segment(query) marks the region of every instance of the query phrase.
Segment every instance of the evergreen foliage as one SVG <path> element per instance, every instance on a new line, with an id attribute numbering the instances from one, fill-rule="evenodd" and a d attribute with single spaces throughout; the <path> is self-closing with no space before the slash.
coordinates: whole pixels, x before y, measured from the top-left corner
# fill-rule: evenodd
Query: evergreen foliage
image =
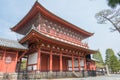
<path id="1" fill-rule="evenodd" d="M 120 69 L 120 65 L 119 61 L 115 55 L 114 55 L 110 57 L 110 67 L 112 72 L 115 73 L 113 72 L 118 72 Z"/>
<path id="2" fill-rule="evenodd" d="M 110 28 L 111 32 L 118 31 L 120 34 L 120 25 L 119 27 L 120 21 L 120 8 L 115 10 L 111 9 L 108 9 L 102 10 L 95 14 L 95 17 L 97 21 L 97 23 L 102 24 L 107 24 L 105 23 L 109 22 L 114 26 Z"/>
<path id="3" fill-rule="evenodd" d="M 103 68 L 104 66 L 104 64 L 102 56 L 99 50 L 98 49 L 97 53 L 93 54 L 93 56 L 92 57 L 97 60 L 96 65 L 97 68 Z"/>
<path id="4" fill-rule="evenodd" d="M 115 55 L 113 50 L 111 49 L 107 49 L 106 52 L 106 58 L 105 62 L 108 66 L 109 70 L 111 70 L 113 72 L 118 72 L 120 69 L 120 65 L 119 61 Z"/>
<path id="5" fill-rule="evenodd" d="M 25 70 L 26 69 L 26 65 L 27 61 L 25 60 L 23 60 L 21 64 L 21 70 Z"/>
<path id="6" fill-rule="evenodd" d="M 106 52 L 106 58 L 105 62 L 108 66 L 110 69 L 110 57 L 114 55 L 114 53 L 112 49 L 107 49 Z"/>
<path id="7" fill-rule="evenodd" d="M 114 8 L 118 5 L 120 4 L 120 0 L 108 0 L 108 5 L 113 8 Z"/>

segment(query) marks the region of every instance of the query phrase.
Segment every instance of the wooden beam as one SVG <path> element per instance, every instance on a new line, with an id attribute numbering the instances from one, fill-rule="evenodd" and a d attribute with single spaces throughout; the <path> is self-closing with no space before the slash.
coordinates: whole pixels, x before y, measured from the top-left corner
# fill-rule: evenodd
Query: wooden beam
<path id="1" fill-rule="evenodd" d="M 78 57 L 78 66 L 80 72 L 80 57 Z"/>
<path id="2" fill-rule="evenodd" d="M 3 53 L 4 53 L 3 56 L 2 61 L 3 59 L 3 63 L 5 61 L 6 53 L 6 48 Z"/>
<path id="3" fill-rule="evenodd" d="M 74 71 L 74 56 L 72 54 L 72 71 Z"/>
<path id="4" fill-rule="evenodd" d="M 40 71 L 41 71 L 41 50 L 39 46 L 38 50 L 38 54 L 37 65 L 37 70 Z"/>
<path id="5" fill-rule="evenodd" d="M 63 69 L 62 64 L 62 53 L 60 53 L 60 71 L 62 72 Z"/>
<path id="6" fill-rule="evenodd" d="M 50 72 L 52 72 L 52 58 L 53 60 L 52 55 L 52 49 L 50 52 Z"/>
<path id="7" fill-rule="evenodd" d="M 26 51 L 23 53 L 22 54 L 18 59 L 18 61 L 28 52 Z"/>

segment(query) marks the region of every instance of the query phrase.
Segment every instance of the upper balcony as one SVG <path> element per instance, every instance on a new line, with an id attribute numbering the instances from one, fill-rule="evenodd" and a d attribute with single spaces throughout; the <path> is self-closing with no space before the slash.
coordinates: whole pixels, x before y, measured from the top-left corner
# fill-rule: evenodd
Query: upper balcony
<path id="1" fill-rule="evenodd" d="M 42 27 L 39 25 L 37 28 L 38 31 L 53 37 L 58 38 L 71 43 L 74 44 L 80 45 L 81 47 L 88 48 L 88 44 L 86 43 L 84 43 L 77 39 L 72 37 L 71 36 L 66 34 L 66 33 L 58 31 L 54 29 L 47 27 L 48 28 Z"/>

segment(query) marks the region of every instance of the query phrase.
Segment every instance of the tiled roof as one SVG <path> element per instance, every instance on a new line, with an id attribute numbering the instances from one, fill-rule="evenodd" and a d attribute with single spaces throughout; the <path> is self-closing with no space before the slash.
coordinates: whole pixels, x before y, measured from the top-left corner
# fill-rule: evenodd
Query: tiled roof
<path id="1" fill-rule="evenodd" d="M 17 41 L 13 40 L 11 40 L 0 38 L 0 47 L 15 48 L 16 49 L 24 49 L 22 50 L 28 49 L 22 45 Z"/>
<path id="2" fill-rule="evenodd" d="M 97 52 L 95 50 L 91 50 L 83 46 L 70 42 L 67 41 L 62 39 L 56 38 L 56 37 L 45 34 L 39 31 L 38 31 L 33 25 L 31 29 L 20 41 L 24 38 L 31 32 L 33 31 L 31 30 L 33 30 L 40 34 L 52 39 L 62 42 L 75 46 L 82 48 L 86 50 L 89 50 L 93 52 L 93 53 Z"/>
<path id="3" fill-rule="evenodd" d="M 49 35 L 41 32 L 42 31 L 38 31 L 35 27 L 32 27 L 31 30 L 34 30 L 40 34 L 41 34 L 49 38 L 62 42 L 72 45 L 83 48 L 87 49 L 87 47 L 81 45 L 71 42 L 67 41 L 63 39 L 62 39 L 52 36 Z"/>

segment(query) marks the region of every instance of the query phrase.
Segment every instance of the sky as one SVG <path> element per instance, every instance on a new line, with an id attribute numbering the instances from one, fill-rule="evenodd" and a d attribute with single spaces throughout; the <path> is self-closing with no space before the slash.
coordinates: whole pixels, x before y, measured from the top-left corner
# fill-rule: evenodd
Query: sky
<path id="1" fill-rule="evenodd" d="M 109 22 L 106 24 L 98 24 L 94 16 L 95 16 L 96 13 L 104 9 L 110 9 L 107 4 L 107 0 L 38 0 L 40 4 L 41 4 L 48 10 L 56 15 L 73 24 L 81 28 L 94 34 L 93 36 L 87 39 L 86 40 L 86 41 L 89 45 L 90 49 L 97 50 L 99 49 L 103 57 L 104 60 L 105 58 L 105 53 L 106 49 L 111 48 L 114 50 L 115 54 L 117 54 L 120 50 L 120 35 L 117 31 L 115 32 L 110 32 L 110 27 L 114 27 Z M 10 27 L 11 28 L 17 24 L 28 12 L 32 7 L 34 3 L 37 0 L 0 0 L 0 37 L 15 40 L 17 40 L 18 37 L 17 34 L 11 31 L 10 32 Z"/>

